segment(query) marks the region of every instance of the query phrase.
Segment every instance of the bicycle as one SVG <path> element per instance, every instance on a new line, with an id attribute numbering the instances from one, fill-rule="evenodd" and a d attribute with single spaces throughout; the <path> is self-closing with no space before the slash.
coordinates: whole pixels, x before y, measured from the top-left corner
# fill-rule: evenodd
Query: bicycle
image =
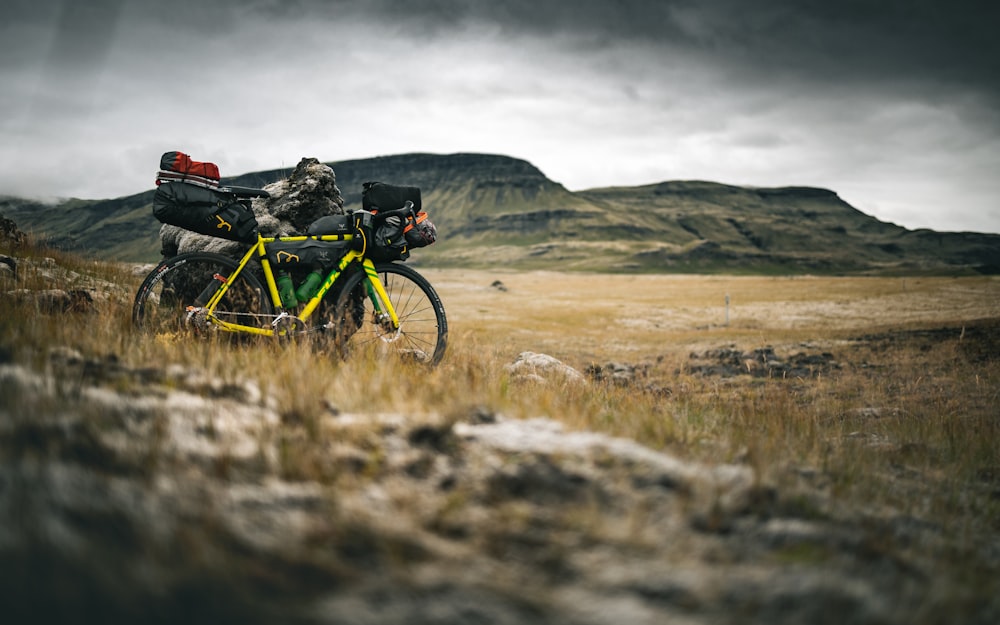
<path id="1" fill-rule="evenodd" d="M 309 227 L 306 235 L 267 238 L 254 228 L 255 240 L 239 261 L 213 252 L 187 252 L 162 261 L 145 277 L 135 297 L 131 319 L 136 327 L 163 335 L 209 335 L 227 333 L 237 335 L 284 338 L 314 337 L 343 357 L 365 353 L 381 358 L 391 354 L 433 366 L 439 363 L 447 346 L 447 322 L 444 307 L 434 288 L 416 270 L 386 258 L 385 250 L 372 244 L 377 227 L 392 219 L 417 219 L 412 202 L 407 201 L 401 209 L 378 211 L 361 209 L 349 214 L 323 217 Z M 249 210 L 249 199 L 269 196 L 265 190 L 236 187 L 225 188 Z M 301 281 L 296 290 L 293 279 Z"/>

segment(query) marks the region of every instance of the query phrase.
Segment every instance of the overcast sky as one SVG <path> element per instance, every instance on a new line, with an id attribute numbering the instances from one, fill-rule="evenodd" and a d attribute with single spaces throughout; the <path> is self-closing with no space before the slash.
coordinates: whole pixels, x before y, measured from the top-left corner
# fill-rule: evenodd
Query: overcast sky
<path id="1" fill-rule="evenodd" d="M 524 158 L 572 190 L 690 178 L 753 186 L 817 186 L 831 189 L 863 212 L 907 227 L 1000 232 L 1000 3 L 974 0 L 575 0 L 328 0 L 6 0 L 0 31 L 0 195 L 110 198 L 151 189 L 161 152 L 177 149 L 219 164 L 224 176 L 294 165 L 303 155 L 330 161 L 413 152 L 486 152 Z"/>

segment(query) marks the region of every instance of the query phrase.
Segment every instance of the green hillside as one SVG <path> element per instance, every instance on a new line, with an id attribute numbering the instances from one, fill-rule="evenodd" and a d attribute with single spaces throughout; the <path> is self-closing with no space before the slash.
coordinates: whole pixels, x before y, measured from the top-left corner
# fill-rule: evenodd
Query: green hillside
<path id="1" fill-rule="evenodd" d="M 832 191 L 807 187 L 753 188 L 698 181 L 674 181 L 635 187 L 613 187 L 571 192 L 526 161 L 505 156 L 482 154 L 408 154 L 330 163 L 348 208 L 360 207 L 362 182 L 374 180 L 421 187 L 424 204 L 442 234 L 438 243 L 413 255 L 413 261 L 428 265 L 643 272 L 1000 274 L 1000 235 L 914 231 L 880 221 L 853 208 Z M 152 218 L 150 205 L 153 190 L 122 198 L 92 201 L 70 200 L 53 206 L 15 198 L 0 199 L 0 212 L 17 222 L 21 229 L 46 238 L 51 245 L 116 260 L 151 261 L 159 259 L 158 223 Z M 224 179 L 230 185 L 263 186 L 287 176 L 290 170 L 268 170 Z"/>

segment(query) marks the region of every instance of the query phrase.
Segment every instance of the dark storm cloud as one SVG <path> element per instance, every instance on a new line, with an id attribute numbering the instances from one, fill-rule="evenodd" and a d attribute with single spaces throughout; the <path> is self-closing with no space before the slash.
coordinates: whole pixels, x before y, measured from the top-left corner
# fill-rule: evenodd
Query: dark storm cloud
<path id="1" fill-rule="evenodd" d="M 735 77 L 744 71 L 746 79 L 794 79 L 812 83 L 839 81 L 871 85 L 971 87 L 993 99 L 1000 93 L 1000 37 L 996 37 L 996 24 L 1000 22 L 1000 4 L 986 0 L 931 1 L 927 0 L 753 0 L 579 0 L 571 3 L 530 0 L 239 0 L 157 2 L 149 0 L 101 0 L 86 2 L 45 3 L 17 0 L 4 12 L 9 24 L 26 19 L 52 20 L 53 6 L 60 15 L 53 59 L 71 64 L 99 56 L 123 4 L 144 6 L 144 10 L 131 12 L 133 18 L 161 22 L 165 29 L 220 34 L 254 20 L 301 20 L 355 23 L 373 34 L 372 47 L 394 37 L 410 36 L 413 46 L 425 46 L 477 25 L 497 27 L 496 37 L 525 36 L 548 38 L 553 46 L 582 45 L 593 51 L 630 42 L 648 44 L 650 53 L 686 52 L 731 68 Z"/>
<path id="2" fill-rule="evenodd" d="M 960 1 L 786 0 L 679 0 L 652 2 L 645 0 L 587 0 L 570 3 L 509 0 L 498 2 L 453 2 L 433 0 L 379 0 L 368 5 L 375 15 L 413 20 L 440 36 L 447 36 L 449 29 L 477 22 L 495 24 L 512 33 L 527 33 L 550 38 L 558 45 L 566 35 L 580 38 L 591 46 L 609 46 L 627 42 L 648 42 L 663 52 L 683 49 L 740 70 L 751 72 L 752 77 L 783 75 L 808 82 L 855 81 L 873 84 L 885 82 L 975 87 L 994 98 L 1000 90 L 1000 37 L 996 37 L 996 25 L 1000 20 L 1000 4 L 990 1 Z"/>
<path id="3" fill-rule="evenodd" d="M 285 20 L 311 14 L 329 20 L 348 20 L 390 38 L 409 38 L 414 47 L 433 45 L 474 28 L 483 28 L 483 36 L 498 40 L 527 37 L 553 49 L 579 54 L 585 62 L 607 50 L 631 49 L 605 70 L 626 74 L 637 72 L 653 77 L 677 57 L 723 74 L 730 82 L 760 88 L 812 90 L 839 99 L 880 93 L 955 107 L 958 114 L 995 128 L 1000 127 L 1000 37 L 996 37 L 996 24 L 1000 22 L 1000 4 L 989 0 L 838 0 L 660 0 L 580 0 L 573 2 L 442 0 L 370 0 L 365 2 L 308 0 L 286 2 L 263 0 L 244 7 L 244 16 L 259 15 Z M 379 46 L 379 36 L 370 45 Z"/>
<path id="4" fill-rule="evenodd" d="M 65 0 L 7 0 L 0 32 L 0 193 L 53 193 L 100 197 L 138 191 L 148 184 L 148 165 L 164 150 L 185 148 L 234 172 L 270 168 L 306 155 L 332 160 L 411 151 L 492 151 L 525 158 L 571 188 L 694 177 L 738 184 L 828 186 L 866 212 L 908 225 L 1000 229 L 1000 182 L 993 182 L 1000 158 L 1000 46 L 993 38 L 1000 8 L 991 2 L 759 0 L 490 0 Z M 105 154 L 103 176 L 89 158 L 95 149 Z M 45 169 L 31 164 L 57 160 Z"/>

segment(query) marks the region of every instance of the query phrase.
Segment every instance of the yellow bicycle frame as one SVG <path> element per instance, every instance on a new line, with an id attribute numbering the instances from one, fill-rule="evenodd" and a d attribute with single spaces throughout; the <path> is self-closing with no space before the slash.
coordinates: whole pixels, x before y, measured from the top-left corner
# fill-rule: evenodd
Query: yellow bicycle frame
<path id="1" fill-rule="evenodd" d="M 274 309 L 284 312 L 276 281 L 266 253 L 267 245 L 276 241 L 289 242 L 310 240 L 325 241 L 353 241 L 354 235 L 327 235 L 280 237 L 263 237 L 258 233 L 257 241 L 246 253 L 240 262 L 237 269 L 221 283 L 219 288 L 204 306 L 207 320 L 224 331 L 246 333 L 273 337 L 277 331 L 276 327 L 264 328 L 225 321 L 215 316 L 214 312 L 235 277 L 241 273 L 256 253 L 262 266 L 267 289 Z M 371 260 L 364 257 L 364 245 L 361 251 L 350 249 L 340 260 L 327 276 L 316 293 L 294 317 L 300 321 L 307 321 L 319 305 L 322 299 L 340 277 L 346 268 L 356 261 L 362 261 L 367 280 L 368 292 L 376 311 L 388 314 L 391 320 L 393 329 L 398 329 L 400 324 L 397 314 Z"/>

